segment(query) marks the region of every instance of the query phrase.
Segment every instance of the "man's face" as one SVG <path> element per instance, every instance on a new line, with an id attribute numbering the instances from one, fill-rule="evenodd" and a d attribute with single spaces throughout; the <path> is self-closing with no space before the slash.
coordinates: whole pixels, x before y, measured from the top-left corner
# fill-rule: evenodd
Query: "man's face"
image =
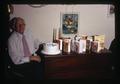
<path id="1" fill-rule="evenodd" d="M 24 33 L 25 27 L 25 23 L 23 19 L 22 18 L 18 18 L 17 20 L 16 27 L 16 31 L 22 34 Z"/>

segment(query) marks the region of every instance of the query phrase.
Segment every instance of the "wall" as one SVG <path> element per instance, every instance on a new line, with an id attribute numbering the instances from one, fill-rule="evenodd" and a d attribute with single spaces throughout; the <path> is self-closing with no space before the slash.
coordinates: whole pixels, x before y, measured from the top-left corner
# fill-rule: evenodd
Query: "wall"
<path id="1" fill-rule="evenodd" d="M 11 18 L 15 16 L 19 16 L 25 19 L 26 23 L 26 27 L 31 29 L 33 32 L 34 37 L 39 39 L 39 41 L 44 42 L 50 42 L 52 41 L 53 33 L 53 28 L 61 28 L 61 14 L 64 13 L 78 13 L 79 15 L 78 36 L 79 35 L 99 35 L 104 34 L 106 36 L 105 40 L 105 44 L 106 48 L 109 48 L 111 42 L 115 36 L 115 19 L 114 14 L 112 15 L 109 14 L 109 8 L 107 4 L 100 4 L 94 5 L 96 4 L 86 5 L 88 4 L 80 5 L 61 5 L 63 4 L 55 5 L 47 5 L 43 7 L 39 8 L 33 8 L 28 5 L 25 4 L 17 5 L 14 4 L 14 13 L 10 16 Z M 62 35 L 66 37 L 72 36 L 73 37 L 75 35 Z"/>

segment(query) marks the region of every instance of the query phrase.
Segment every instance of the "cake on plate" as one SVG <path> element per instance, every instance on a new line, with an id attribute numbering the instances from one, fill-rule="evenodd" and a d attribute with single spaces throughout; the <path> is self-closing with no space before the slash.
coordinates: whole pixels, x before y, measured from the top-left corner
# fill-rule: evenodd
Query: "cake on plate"
<path id="1" fill-rule="evenodd" d="M 43 46 L 43 48 L 42 53 L 45 54 L 51 55 L 58 54 L 60 53 L 59 46 L 57 43 L 45 43 Z"/>

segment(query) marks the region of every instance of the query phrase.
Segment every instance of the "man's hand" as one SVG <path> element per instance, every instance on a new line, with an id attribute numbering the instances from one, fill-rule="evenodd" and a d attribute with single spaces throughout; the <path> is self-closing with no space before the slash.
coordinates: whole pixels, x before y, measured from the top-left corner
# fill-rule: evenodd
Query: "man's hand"
<path id="1" fill-rule="evenodd" d="M 30 56 L 30 61 L 34 61 L 41 62 L 41 60 L 40 56 L 36 55 L 38 56 Z"/>

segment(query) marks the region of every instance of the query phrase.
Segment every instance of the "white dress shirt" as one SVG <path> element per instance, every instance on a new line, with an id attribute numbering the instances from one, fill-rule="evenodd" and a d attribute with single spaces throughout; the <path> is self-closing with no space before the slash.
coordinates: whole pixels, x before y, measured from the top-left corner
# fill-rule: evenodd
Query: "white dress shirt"
<path id="1" fill-rule="evenodd" d="M 22 37 L 23 35 L 17 32 L 13 32 L 9 39 L 8 40 L 8 47 L 9 55 L 11 58 L 14 64 L 20 64 L 25 63 L 30 61 L 29 58 L 30 57 L 25 57 L 24 54 L 22 41 Z M 34 52 L 38 49 L 39 44 L 37 43 L 38 46 L 36 47 L 35 48 L 35 44 L 36 46 L 35 41 L 33 37 L 31 33 L 30 35 L 30 32 L 24 32 L 25 38 L 26 36 L 26 40 L 28 44 L 28 45 L 31 55 L 34 53 L 36 53 Z"/>

